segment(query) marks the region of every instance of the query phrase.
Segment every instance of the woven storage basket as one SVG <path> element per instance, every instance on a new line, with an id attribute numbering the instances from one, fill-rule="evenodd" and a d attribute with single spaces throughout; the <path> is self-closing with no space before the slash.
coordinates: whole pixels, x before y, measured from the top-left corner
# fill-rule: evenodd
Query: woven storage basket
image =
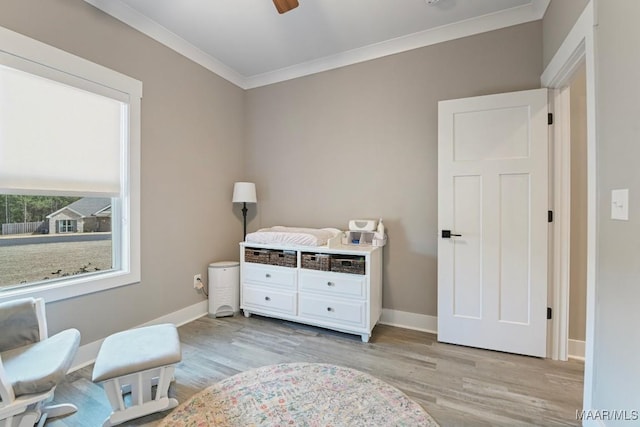
<path id="1" fill-rule="evenodd" d="M 365 267 L 366 263 L 364 257 L 354 257 L 350 258 L 344 257 L 332 257 L 330 264 L 330 271 L 337 272 L 354 274 L 365 275 Z"/>
<path id="2" fill-rule="evenodd" d="M 302 253 L 301 258 L 301 268 L 308 269 L 324 271 L 330 271 L 330 255 L 326 254 Z"/>
<path id="3" fill-rule="evenodd" d="M 270 251 L 266 249 L 245 248 L 245 262 L 265 264 L 270 264 Z"/>
<path id="4" fill-rule="evenodd" d="M 297 267 L 297 255 L 295 251 L 271 251 L 269 255 L 269 264 L 274 265 L 294 268 Z"/>

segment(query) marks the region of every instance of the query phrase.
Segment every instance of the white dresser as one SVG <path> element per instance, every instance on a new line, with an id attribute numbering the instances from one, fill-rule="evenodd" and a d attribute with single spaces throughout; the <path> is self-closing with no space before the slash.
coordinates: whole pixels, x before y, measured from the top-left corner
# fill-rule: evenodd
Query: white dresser
<path id="1" fill-rule="evenodd" d="M 382 307 L 382 248 L 339 245 L 338 247 L 321 247 L 268 245 L 242 242 L 240 246 L 240 258 L 241 308 L 247 318 L 253 313 L 327 328 L 361 336 L 363 342 L 368 342 L 374 327 L 380 318 Z"/>

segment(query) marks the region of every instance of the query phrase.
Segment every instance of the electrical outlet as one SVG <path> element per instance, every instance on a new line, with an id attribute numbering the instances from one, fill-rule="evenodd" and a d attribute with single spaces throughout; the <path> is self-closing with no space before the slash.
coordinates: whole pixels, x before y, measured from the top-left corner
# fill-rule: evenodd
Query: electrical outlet
<path id="1" fill-rule="evenodd" d="M 199 289 L 202 287 L 202 283 L 201 278 L 202 280 L 202 275 L 200 274 L 195 274 L 193 278 L 193 285 L 194 289 Z"/>

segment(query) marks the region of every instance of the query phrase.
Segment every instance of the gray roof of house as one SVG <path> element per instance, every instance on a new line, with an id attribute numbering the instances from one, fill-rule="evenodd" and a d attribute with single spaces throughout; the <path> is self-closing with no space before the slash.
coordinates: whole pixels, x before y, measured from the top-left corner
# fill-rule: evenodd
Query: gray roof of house
<path id="1" fill-rule="evenodd" d="M 90 198 L 82 198 L 64 207 L 70 209 L 85 217 L 90 216 L 98 212 L 111 205 L 111 198 Z"/>

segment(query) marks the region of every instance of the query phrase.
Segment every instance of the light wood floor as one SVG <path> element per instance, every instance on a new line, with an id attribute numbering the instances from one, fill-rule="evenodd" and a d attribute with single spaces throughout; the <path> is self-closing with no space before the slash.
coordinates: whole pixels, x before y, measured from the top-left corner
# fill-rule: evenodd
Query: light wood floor
<path id="1" fill-rule="evenodd" d="M 443 426 L 550 426 L 577 425 L 576 412 L 582 405 L 583 364 L 575 361 L 558 362 L 438 343 L 435 335 L 382 325 L 376 326 L 370 343 L 361 343 L 360 337 L 257 316 L 249 317 L 214 318 L 204 317 L 179 328 L 182 345 L 183 357 L 176 370 L 176 382 L 169 392 L 182 403 L 195 393 L 220 380 L 242 371 L 266 365 L 290 362 L 308 362 L 331 363 L 364 371 L 397 387 L 421 405 Z M 56 401 L 74 402 L 80 409 L 75 415 L 46 422 L 51 427 L 78 426 L 85 427 L 100 426 L 111 410 L 101 387 L 91 383 L 91 366 L 70 374 L 66 383 L 59 386 L 56 392 Z M 122 425 L 135 426 L 154 426 L 166 413 L 141 418 Z"/>

